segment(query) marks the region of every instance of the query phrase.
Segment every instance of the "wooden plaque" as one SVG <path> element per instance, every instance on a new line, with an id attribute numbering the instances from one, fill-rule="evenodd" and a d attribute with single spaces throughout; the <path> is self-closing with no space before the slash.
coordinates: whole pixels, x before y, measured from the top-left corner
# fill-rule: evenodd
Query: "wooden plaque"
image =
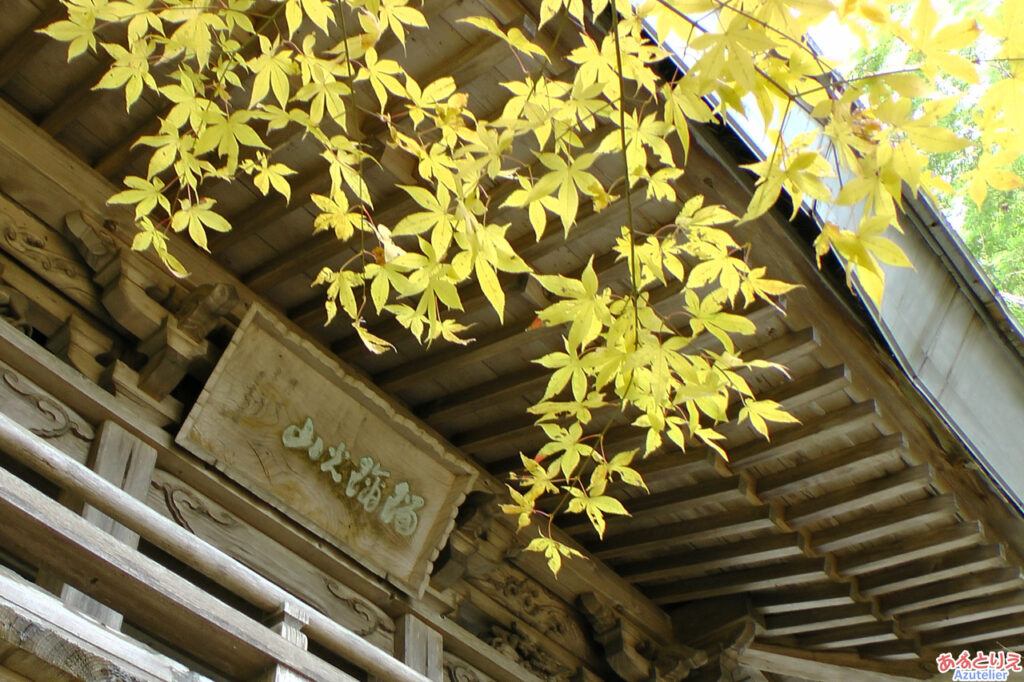
<path id="1" fill-rule="evenodd" d="M 476 475 L 446 444 L 364 380 L 350 374 L 342 365 L 254 305 L 246 315 L 178 434 L 176 441 L 396 586 L 419 598 L 427 586 L 432 564 L 452 528 L 457 510 Z"/>

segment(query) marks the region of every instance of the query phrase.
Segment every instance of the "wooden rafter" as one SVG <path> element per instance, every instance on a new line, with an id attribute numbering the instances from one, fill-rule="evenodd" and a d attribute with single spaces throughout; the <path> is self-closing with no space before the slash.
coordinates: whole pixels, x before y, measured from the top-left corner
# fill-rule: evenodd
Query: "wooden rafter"
<path id="1" fill-rule="evenodd" d="M 1006 565 L 1002 548 L 997 545 L 981 545 L 970 549 L 944 555 L 937 559 L 930 558 L 904 564 L 894 568 L 860 576 L 857 579 L 858 588 L 863 595 L 870 597 L 891 593 L 947 579 L 954 578 L 986 569 L 1002 567 Z"/>
<path id="2" fill-rule="evenodd" d="M 898 459 L 904 449 L 902 435 L 892 434 L 854 445 L 832 453 L 818 456 L 774 474 L 770 474 L 758 479 L 758 495 L 764 499 L 769 500 L 789 495 L 803 489 L 818 485 L 826 481 L 847 475 L 849 471 L 878 461 L 883 462 Z"/>
<path id="3" fill-rule="evenodd" d="M 654 602 L 660 604 L 680 603 L 693 600 L 747 592 L 811 584 L 826 581 L 824 561 L 820 559 L 805 557 L 782 563 L 724 572 L 709 576 L 650 586 L 645 591 Z"/>
<path id="4" fill-rule="evenodd" d="M 734 543 L 665 555 L 646 560 L 615 565 L 616 572 L 631 582 L 640 583 L 654 580 L 673 579 L 680 580 L 686 578 L 701 576 L 716 570 L 744 567 L 799 557 L 803 555 L 800 545 L 800 537 L 796 534 L 773 534 L 738 543 Z"/>
<path id="5" fill-rule="evenodd" d="M 956 512 L 955 500 L 952 495 L 943 495 L 925 499 L 878 514 L 870 514 L 840 525 L 812 533 L 811 546 L 817 552 L 836 552 L 859 544 L 868 543 L 889 536 L 907 536 L 937 521 L 951 519 Z"/>
<path id="6" fill-rule="evenodd" d="M 899 615 L 963 600 L 994 595 L 1003 592 L 1019 590 L 1022 585 L 1020 567 L 1004 567 L 979 572 L 971 575 L 940 581 L 901 591 L 897 593 L 880 597 L 879 604 L 882 613 L 886 615 Z"/>

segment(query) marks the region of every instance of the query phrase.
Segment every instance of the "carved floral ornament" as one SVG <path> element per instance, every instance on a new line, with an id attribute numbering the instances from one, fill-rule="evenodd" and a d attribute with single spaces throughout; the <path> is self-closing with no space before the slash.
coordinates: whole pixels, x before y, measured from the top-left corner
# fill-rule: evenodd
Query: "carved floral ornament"
<path id="1" fill-rule="evenodd" d="M 290 450 L 305 450 L 310 460 L 315 462 L 323 460 L 320 464 L 320 470 L 329 474 L 335 484 L 344 485 L 344 493 L 347 497 L 356 499 L 367 513 L 372 514 L 380 510 L 377 515 L 381 523 L 392 525 L 398 534 L 407 537 L 415 533 L 419 520 L 417 511 L 426 503 L 423 497 L 411 493 L 409 484 L 405 481 L 394 483 L 391 494 L 384 498 L 384 493 L 389 485 L 390 472 L 383 470 L 378 462 L 368 456 L 357 457 L 350 452 L 344 442 L 326 448 L 327 457 L 323 458 L 325 450 L 324 440 L 315 433 L 313 420 L 307 417 L 301 426 L 293 424 L 285 427 L 281 435 L 282 444 Z"/>

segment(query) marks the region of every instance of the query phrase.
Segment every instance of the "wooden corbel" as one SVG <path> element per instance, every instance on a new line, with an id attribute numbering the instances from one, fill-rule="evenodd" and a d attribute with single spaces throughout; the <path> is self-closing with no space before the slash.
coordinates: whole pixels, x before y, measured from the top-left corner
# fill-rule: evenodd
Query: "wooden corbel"
<path id="1" fill-rule="evenodd" d="M 488 531 L 497 513 L 497 507 L 494 494 L 482 491 L 472 491 L 467 496 L 457 516 L 454 530 L 449 537 L 448 542 L 435 563 L 435 567 L 431 579 L 432 586 L 442 590 L 452 586 L 461 578 L 474 576 L 491 570 L 501 562 L 501 552 L 487 543 Z"/>
<path id="2" fill-rule="evenodd" d="M 72 313 L 47 339 L 46 348 L 55 355 L 74 367 L 91 380 L 98 383 L 106 370 L 103 364 L 96 359 L 113 356 L 114 342 L 108 337 L 99 333 L 79 316 Z"/>
<path id="3" fill-rule="evenodd" d="M 676 682 L 688 676 L 691 670 L 707 663 L 707 658 L 703 651 L 679 644 L 659 645 L 651 642 L 630 622 L 620 617 L 610 605 L 591 591 L 578 596 L 579 607 L 591 624 L 594 638 L 604 648 L 605 658 L 616 674 L 628 682 Z"/>
<path id="4" fill-rule="evenodd" d="M 195 288 L 183 301 L 176 316 L 167 316 L 156 332 L 139 344 L 138 350 L 149 358 L 139 376 L 140 388 L 157 399 L 162 399 L 172 391 L 195 363 L 209 363 L 210 347 L 205 338 L 222 320 L 223 316 L 234 308 L 239 299 L 234 287 L 224 284 L 207 284 Z"/>
<path id="5" fill-rule="evenodd" d="M 139 340 L 147 339 L 158 330 L 167 314 L 166 310 L 146 292 L 152 284 L 135 264 L 134 259 L 127 257 L 106 232 L 101 219 L 83 212 L 73 212 L 65 216 L 64 224 L 66 236 L 93 273 L 93 281 L 101 290 L 100 301 L 116 323 Z"/>
<path id="6" fill-rule="evenodd" d="M 31 303 L 28 297 L 13 287 L 5 285 L 4 281 L 0 278 L 0 318 L 4 319 L 28 335 L 32 329 L 30 321 Z M 2 264 L 0 266 L 0 275 L 3 271 Z"/>
<path id="7" fill-rule="evenodd" d="M 753 607 L 748 596 L 740 594 L 732 596 L 693 601 L 672 612 L 672 620 L 677 640 L 686 646 L 704 652 L 704 661 L 699 663 L 694 659 L 695 666 L 718 670 L 724 675 L 738 669 L 737 658 L 763 629 L 763 620 Z"/>

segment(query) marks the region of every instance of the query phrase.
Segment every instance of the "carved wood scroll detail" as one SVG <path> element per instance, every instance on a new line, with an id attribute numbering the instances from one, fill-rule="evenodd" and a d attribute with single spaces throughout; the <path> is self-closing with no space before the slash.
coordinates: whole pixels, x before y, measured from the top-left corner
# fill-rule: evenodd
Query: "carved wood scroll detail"
<path id="1" fill-rule="evenodd" d="M 391 635 L 396 631 L 393 624 L 382 612 L 367 601 L 357 597 L 340 584 L 333 580 L 325 577 L 324 581 L 328 591 L 350 611 L 365 620 L 367 624 L 364 628 L 352 631 L 361 637 L 368 637 L 374 633 L 381 632 Z"/>
<path id="2" fill-rule="evenodd" d="M 201 515 L 222 526 L 229 528 L 238 525 L 238 521 L 228 513 L 210 508 L 197 496 L 189 490 L 185 488 L 167 484 L 159 484 L 154 481 L 153 485 L 161 489 L 166 506 L 173 520 L 194 535 L 195 531 L 188 522 L 183 508 L 189 509 L 192 513 Z"/>
<path id="3" fill-rule="evenodd" d="M 444 655 L 444 678 L 445 682 L 491 682 L 492 679 L 458 657 L 445 650 Z"/>
<path id="4" fill-rule="evenodd" d="M 18 374 L 12 370 L 0 366 L 0 377 L 5 385 L 25 402 L 31 405 L 51 423 L 46 426 L 29 427 L 35 435 L 48 439 L 57 438 L 68 434 L 89 443 L 96 437 L 92 427 L 68 411 L 65 407 L 48 395 L 34 388 Z"/>
<path id="5" fill-rule="evenodd" d="M 498 625 L 492 626 L 486 641 L 499 652 L 520 664 L 543 679 L 554 680 L 566 680 L 574 674 L 574 670 L 558 662 L 534 640 L 518 630 L 513 622 L 508 629 Z"/>

